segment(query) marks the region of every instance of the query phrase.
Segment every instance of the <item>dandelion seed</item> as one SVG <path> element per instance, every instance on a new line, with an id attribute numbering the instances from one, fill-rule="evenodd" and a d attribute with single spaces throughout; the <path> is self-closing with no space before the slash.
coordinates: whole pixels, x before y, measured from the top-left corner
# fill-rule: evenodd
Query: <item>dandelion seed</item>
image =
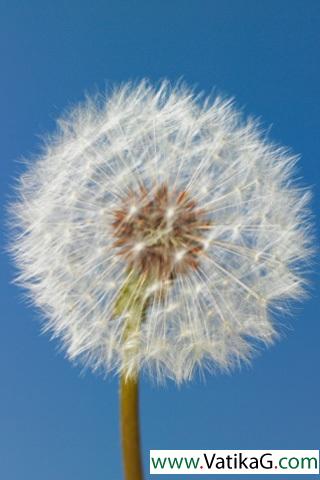
<path id="1" fill-rule="evenodd" d="M 157 90 L 145 82 L 135 86 L 125 85 L 97 104 L 90 100 L 61 121 L 56 137 L 49 141 L 41 156 L 22 177 L 18 189 L 20 199 L 13 207 L 17 235 L 13 243 L 14 256 L 20 269 L 19 282 L 27 287 L 34 302 L 43 309 L 48 319 L 47 327 L 60 337 L 67 351 L 94 369 L 124 371 L 123 350 L 127 348 L 123 332 L 125 323 L 121 315 L 115 319 L 114 308 L 118 293 L 127 283 L 132 271 L 147 278 L 139 287 L 149 298 L 139 338 L 139 355 L 132 358 L 131 372 L 143 369 L 162 378 L 169 377 L 179 382 L 189 378 L 194 370 L 200 366 L 198 351 L 193 363 L 191 352 L 185 368 L 176 369 L 191 349 L 183 329 L 193 329 L 194 337 L 214 345 L 211 351 L 203 349 L 203 368 L 214 367 L 229 368 L 250 355 L 250 336 L 270 344 L 276 333 L 276 326 L 269 312 L 281 299 L 298 298 L 304 289 L 299 267 L 309 254 L 309 240 L 306 210 L 309 194 L 293 186 L 291 177 L 296 158 L 282 149 L 266 142 L 253 122 L 245 123 L 230 101 L 219 99 L 201 104 L 185 86 L 172 87 L 164 81 Z M 158 354 L 152 346 L 160 336 L 163 342 Z M 223 319 L 227 319 L 233 337 L 226 333 Z M 178 302 L 180 309 L 167 308 Z M 262 317 L 261 329 L 256 325 Z M 110 343 L 116 347 L 108 350 Z"/>

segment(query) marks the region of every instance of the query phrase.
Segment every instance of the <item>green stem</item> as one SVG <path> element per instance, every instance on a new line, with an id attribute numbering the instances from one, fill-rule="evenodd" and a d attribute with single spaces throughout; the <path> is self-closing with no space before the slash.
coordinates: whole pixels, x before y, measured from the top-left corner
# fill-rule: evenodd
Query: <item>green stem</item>
<path id="1" fill-rule="evenodd" d="M 120 380 L 120 401 L 121 423 L 121 429 L 123 456 L 124 474 L 126 480 L 143 480 L 143 472 L 141 456 L 139 420 L 139 394 L 138 379 L 132 378 L 126 379 L 123 375 Z"/>
<path id="2" fill-rule="evenodd" d="M 147 302 L 145 293 L 146 287 L 146 279 L 132 271 L 128 275 L 127 280 L 121 289 L 114 310 L 115 315 L 125 315 L 127 320 L 124 329 L 123 340 L 125 344 L 131 338 L 132 343 L 130 348 L 124 349 L 125 353 L 123 357 L 123 371 L 120 380 L 120 420 L 123 454 L 124 474 L 126 480 L 143 480 L 143 472 L 141 454 L 139 420 L 139 400 L 138 371 L 137 366 L 129 368 L 131 362 L 130 357 L 136 353 L 137 345 L 137 339 L 139 335 L 140 328 L 145 316 L 147 306 Z"/>

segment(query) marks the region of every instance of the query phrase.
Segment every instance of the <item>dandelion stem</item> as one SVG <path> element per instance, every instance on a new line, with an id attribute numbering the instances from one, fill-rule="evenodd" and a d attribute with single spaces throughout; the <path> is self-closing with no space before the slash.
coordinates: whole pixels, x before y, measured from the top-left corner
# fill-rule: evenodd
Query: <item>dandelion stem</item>
<path id="1" fill-rule="evenodd" d="M 143 480 L 143 473 L 140 443 L 139 412 L 139 388 L 138 375 L 137 371 L 127 369 L 127 363 L 132 363 L 132 358 L 136 355 L 139 348 L 139 336 L 141 324 L 144 320 L 147 306 L 147 302 L 145 293 L 146 285 L 146 278 L 142 275 L 138 275 L 131 271 L 119 294 L 115 307 L 115 315 L 125 315 L 127 320 L 124 329 L 123 340 L 127 346 L 126 347 L 123 359 L 123 369 L 120 381 L 120 418 L 125 480 Z"/>
<path id="2" fill-rule="evenodd" d="M 139 394 L 138 377 L 132 378 L 127 378 L 123 375 L 120 380 L 120 400 L 121 422 L 122 447 L 123 451 L 123 457 L 125 480 L 143 480 L 143 473 L 140 446 L 139 412 Z"/>

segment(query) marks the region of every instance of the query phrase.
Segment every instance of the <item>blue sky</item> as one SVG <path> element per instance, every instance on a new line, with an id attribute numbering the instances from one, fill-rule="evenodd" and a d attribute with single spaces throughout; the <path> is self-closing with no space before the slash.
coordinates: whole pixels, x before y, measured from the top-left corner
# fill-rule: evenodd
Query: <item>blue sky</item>
<path id="1" fill-rule="evenodd" d="M 40 136 L 54 128 L 54 119 L 69 106 L 82 99 L 84 92 L 93 92 L 111 83 L 144 77 L 154 80 L 165 77 L 174 80 L 182 77 L 198 89 L 210 93 L 212 89 L 236 97 L 238 105 L 246 112 L 261 117 L 266 128 L 272 125 L 270 137 L 301 154 L 299 174 L 314 190 L 313 208 L 316 218 L 319 212 L 319 160 L 320 143 L 319 100 L 320 68 L 318 55 L 320 44 L 320 3 L 316 0 L 270 0 L 266 2 L 251 0 L 149 0 L 39 1 L 0 0 L 0 7 L 0 118 L 1 130 L 0 157 L 2 206 L 11 198 L 13 178 L 22 170 L 21 159 L 37 151 Z M 122 475 L 118 429 L 117 378 L 103 379 L 81 371 L 68 363 L 58 351 L 58 345 L 40 334 L 38 312 L 26 306 L 22 299 L 22 292 L 12 284 L 13 268 L 1 248 L 1 316 L 0 357 L 1 381 L 0 408 L 0 479 L 15 480 L 120 479 Z M 147 466 L 149 449 L 288 449 L 319 449 L 320 420 L 319 415 L 320 389 L 318 368 L 319 364 L 320 304 L 316 289 L 319 278 L 316 273 L 311 276 L 313 287 L 309 301 L 295 307 L 293 317 L 282 320 L 287 324 L 281 342 L 257 357 L 251 366 L 227 376 L 207 377 L 205 383 L 196 380 L 180 389 L 171 384 L 160 388 L 143 380 L 141 392 L 143 451 Z M 2 246 L 6 241 L 5 227 L 1 228 Z"/>

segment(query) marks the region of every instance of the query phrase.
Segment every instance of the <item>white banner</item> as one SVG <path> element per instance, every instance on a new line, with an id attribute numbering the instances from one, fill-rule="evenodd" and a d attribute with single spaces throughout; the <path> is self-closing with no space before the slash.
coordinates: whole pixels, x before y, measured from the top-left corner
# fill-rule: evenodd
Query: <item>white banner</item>
<path id="1" fill-rule="evenodd" d="M 164 474 L 189 474 L 212 474 L 270 474 L 284 475 L 295 474 L 319 474 L 319 450 L 150 450 L 150 474 L 155 474 L 159 475 Z"/>

